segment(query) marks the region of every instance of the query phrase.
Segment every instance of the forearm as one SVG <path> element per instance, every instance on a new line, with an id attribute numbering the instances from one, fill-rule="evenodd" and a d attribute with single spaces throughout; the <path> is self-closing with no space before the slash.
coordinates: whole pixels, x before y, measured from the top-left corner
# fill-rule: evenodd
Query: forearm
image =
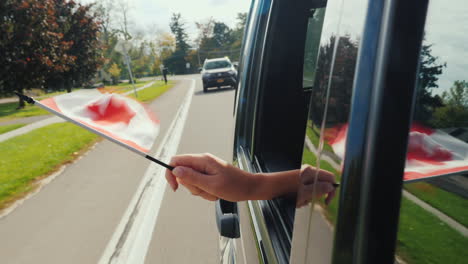
<path id="1" fill-rule="evenodd" d="M 249 200 L 270 200 L 277 197 L 296 192 L 300 182 L 300 170 L 290 170 L 292 171 L 287 171 L 271 173 L 264 173 L 252 174 L 254 184 L 253 182 L 250 192 L 251 194 Z"/>

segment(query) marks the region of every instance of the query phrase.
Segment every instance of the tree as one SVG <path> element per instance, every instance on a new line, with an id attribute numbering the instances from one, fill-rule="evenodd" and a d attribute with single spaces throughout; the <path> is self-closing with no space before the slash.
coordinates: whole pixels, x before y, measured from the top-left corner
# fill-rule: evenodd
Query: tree
<path id="1" fill-rule="evenodd" d="M 225 23 L 221 22 L 214 22 L 213 31 L 213 38 L 218 49 L 229 49 L 233 41 L 232 31 Z"/>
<path id="2" fill-rule="evenodd" d="M 453 85 L 448 92 L 443 92 L 441 99 L 443 102 L 444 106 L 436 108 L 430 123 L 433 126 L 439 128 L 462 127 L 468 127 L 468 82 L 464 81 L 455 81 Z"/>
<path id="3" fill-rule="evenodd" d="M 188 43 L 188 36 L 185 28 L 185 24 L 182 20 L 180 13 L 174 13 L 171 19 L 170 28 L 175 37 L 175 43 L 176 45 L 174 53 L 168 58 L 164 60 L 164 64 L 168 67 L 170 71 L 177 74 L 186 73 L 186 58 L 188 54 L 190 47 Z"/>
<path id="4" fill-rule="evenodd" d="M 1 90 L 2 94 L 11 94 L 15 91 L 23 94 L 23 89 L 29 89 L 35 87 L 42 87 L 44 81 L 50 72 L 64 72 L 68 70 L 68 66 L 75 61 L 75 57 L 66 55 L 72 44 L 64 39 L 64 35 L 60 32 L 59 27 L 57 13 L 53 2 L 46 0 L 5 0 L 1 2 L 0 15 L 0 50 L 2 50 L 2 56 L 0 56 L 0 62 L 2 66 L 0 70 Z M 20 98 L 19 107 L 24 107 L 24 103 Z"/>
<path id="5" fill-rule="evenodd" d="M 356 41 L 351 39 L 351 37 L 346 35 L 339 37 L 333 36 L 330 37 L 329 41 L 324 43 L 320 46 L 319 51 L 315 75 L 315 80 L 312 80 L 314 84 L 311 93 L 310 117 L 315 124 L 321 124 L 326 103 L 329 84 L 331 80 L 331 84 L 330 94 L 328 100 L 328 106 L 327 125 L 333 125 L 347 123 L 349 116 L 352 92 L 358 49 Z M 330 76 L 330 71 L 333 61 L 335 60 L 332 74 Z M 336 44 L 336 57 L 334 53 Z"/>
<path id="6" fill-rule="evenodd" d="M 444 67 L 446 67 L 445 63 L 441 64 L 438 62 L 438 58 L 432 55 L 432 45 L 424 44 L 421 50 L 421 56 L 420 67 L 418 77 L 418 84 L 416 98 L 416 102 L 414 119 L 423 124 L 427 124 L 431 118 L 435 108 L 443 106 L 440 96 L 432 95 L 432 90 L 438 87 L 437 81 L 442 73 Z"/>
<path id="7" fill-rule="evenodd" d="M 112 78 L 112 83 L 115 85 L 119 83 L 120 76 L 121 72 L 121 70 L 117 64 L 115 63 L 113 63 L 109 70 L 109 72 Z"/>
<path id="8" fill-rule="evenodd" d="M 98 36 L 101 30 L 101 22 L 95 13 L 91 12 L 92 5 L 85 5 L 77 4 L 73 1 L 63 0 L 54 0 L 55 6 L 59 20 L 59 27 L 64 37 L 64 41 L 72 44 L 65 55 L 76 59 L 69 64 L 66 71 L 62 72 L 58 72 L 50 78 L 65 84 L 67 91 L 71 92 L 72 85 L 79 86 L 91 80 L 103 64 L 102 47 L 99 41 Z"/>
<path id="9" fill-rule="evenodd" d="M 236 27 L 232 32 L 233 42 L 231 46 L 231 50 L 233 51 L 231 55 L 231 59 L 237 61 L 238 61 L 240 56 L 243 39 L 246 24 L 247 20 L 247 13 L 238 13 L 237 15 L 237 19 L 238 21 Z"/>

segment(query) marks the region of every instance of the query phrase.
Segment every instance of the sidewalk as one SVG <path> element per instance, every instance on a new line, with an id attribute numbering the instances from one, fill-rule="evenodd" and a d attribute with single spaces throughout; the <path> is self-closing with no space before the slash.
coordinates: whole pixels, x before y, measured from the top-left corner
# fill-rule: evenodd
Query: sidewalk
<path id="1" fill-rule="evenodd" d="M 411 201 L 415 203 L 425 210 L 437 217 L 442 221 L 466 237 L 468 237 L 468 228 L 458 222 L 427 203 L 421 200 L 417 197 L 413 195 L 405 190 L 403 190 L 403 196 Z M 331 158 L 322 152 L 321 159 L 328 162 L 333 168 L 339 171 L 341 170 L 341 165 L 336 162 Z M 318 151 L 308 137 L 306 135 L 305 143 L 306 147 L 317 156 Z"/>
<path id="2" fill-rule="evenodd" d="M 6 133 L 0 135 L 0 142 L 4 141 L 9 139 L 29 132 L 36 129 L 52 124 L 60 122 L 66 122 L 60 118 L 55 116 L 51 117 L 47 116 L 36 116 L 28 118 L 28 120 L 37 120 L 39 121 L 34 121 L 30 124 L 18 129 L 16 129 Z M 27 118 L 21 118 L 23 119 L 18 119 L 5 122 L 0 123 L 2 125 L 14 124 L 14 121 L 18 123 L 22 123 L 20 120 L 23 120 Z M 135 90 L 138 91 L 145 89 L 153 85 L 155 82 L 153 81 Z M 123 94 L 127 95 L 133 93 L 133 89 Z M 24 124 L 28 122 L 23 122 Z"/>

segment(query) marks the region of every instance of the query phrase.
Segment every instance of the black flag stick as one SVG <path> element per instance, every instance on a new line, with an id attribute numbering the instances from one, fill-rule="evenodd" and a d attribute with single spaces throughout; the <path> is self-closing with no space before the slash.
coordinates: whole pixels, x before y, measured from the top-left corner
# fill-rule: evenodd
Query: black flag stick
<path id="1" fill-rule="evenodd" d="M 23 100 L 30 104 L 34 105 L 34 104 L 47 111 L 62 118 L 91 132 L 107 139 L 110 141 L 115 143 L 127 149 L 132 151 L 137 154 L 146 158 L 147 159 L 152 161 L 172 171 L 175 168 L 137 149 L 123 143 L 101 132 L 87 126 L 66 116 L 59 112 L 55 111 L 55 110 L 44 105 L 38 101 L 32 98 L 22 94 L 15 92 L 15 94 Z"/>

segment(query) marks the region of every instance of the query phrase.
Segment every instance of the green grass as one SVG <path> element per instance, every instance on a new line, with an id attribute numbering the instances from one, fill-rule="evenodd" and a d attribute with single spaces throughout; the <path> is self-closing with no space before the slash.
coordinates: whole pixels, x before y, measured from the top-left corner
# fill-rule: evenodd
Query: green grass
<path id="1" fill-rule="evenodd" d="M 463 236 L 417 205 L 407 199 L 403 198 L 402 203 L 398 236 L 397 249 L 397 254 L 410 264 L 460 264 L 467 263 L 468 255 L 468 238 Z"/>
<path id="2" fill-rule="evenodd" d="M 403 197 L 400 213 L 400 220 L 397 247 L 397 255 L 404 259 L 409 264 L 452 264 L 465 263 L 468 258 L 468 239 L 451 228 L 430 213 Z M 336 223 L 338 210 L 339 192 L 328 206 L 324 205 L 323 201 L 318 202 L 324 207 L 325 215 L 333 225 Z M 303 163 L 316 166 L 316 156 L 305 147 L 303 157 Z M 340 173 L 335 170 L 326 161 L 321 161 L 320 167 L 335 174 L 337 181 L 340 181 Z M 452 206 L 466 213 L 468 207 L 460 207 L 463 205 L 458 199 Z M 445 198 L 445 202 L 449 202 L 448 198 Z M 430 198 L 440 197 L 440 195 Z"/>
<path id="3" fill-rule="evenodd" d="M 111 91 L 119 93 L 122 93 L 133 90 L 133 85 L 128 83 L 120 83 L 117 85 L 113 85 L 105 86 L 105 89 Z M 151 82 L 151 81 L 140 82 L 140 81 L 136 83 L 135 84 L 135 88 L 139 88 Z"/>
<path id="4" fill-rule="evenodd" d="M 29 191 L 33 190 L 37 181 L 56 169 L 61 165 L 76 158 L 79 151 L 96 142 L 99 137 L 91 133 L 70 123 L 58 123 L 34 130 L 29 133 L 16 137 L 0 143 L 0 209 L 5 208 L 8 204 L 25 195 Z"/>
<path id="5" fill-rule="evenodd" d="M 319 201 L 322 206 L 325 210 L 325 216 L 333 223 L 337 222 L 336 221 L 338 209 L 339 192 L 338 190 L 335 197 L 327 207 L 323 200 Z M 302 163 L 312 165 L 310 166 L 316 167 L 317 161 L 316 155 L 306 148 L 304 148 L 303 157 Z M 334 169 L 327 161 L 321 160 L 320 164 L 320 168 L 328 171 L 334 174 L 336 178 L 336 182 L 340 182 L 341 178 L 341 173 Z"/>
<path id="6" fill-rule="evenodd" d="M 308 137 L 311 141 L 314 146 L 318 149 L 319 145 L 319 136 L 308 124 L 306 131 L 306 133 Z M 325 142 L 324 141 L 324 145 L 323 149 L 332 153 L 334 153 L 333 149 L 330 145 Z"/>
<path id="7" fill-rule="evenodd" d="M 405 189 L 416 196 L 420 199 L 426 202 L 452 218 L 463 225 L 468 227 L 468 200 L 458 195 L 451 193 L 425 182 L 416 182 L 418 183 L 405 184 Z"/>
<path id="8" fill-rule="evenodd" d="M 22 109 L 17 110 L 18 104 L 19 103 L 16 102 L 12 103 L 6 103 L 0 104 L 0 121 L 4 121 L 19 118 L 35 116 L 44 115 L 50 114 L 48 112 L 36 106 L 28 105 L 27 105 Z"/>
<path id="9" fill-rule="evenodd" d="M 153 100 L 168 90 L 172 87 L 173 87 L 174 83 L 173 81 L 169 81 L 167 85 L 165 85 L 163 81 L 156 81 L 153 85 L 145 89 L 141 90 L 137 92 L 138 96 L 137 99 L 142 102 L 148 102 Z M 134 97 L 134 96 L 133 92 L 128 96 Z"/>
<path id="10" fill-rule="evenodd" d="M 0 126 L 0 134 L 3 134 L 13 130 L 17 129 L 26 125 L 27 124 L 14 124 L 10 125 Z"/>

